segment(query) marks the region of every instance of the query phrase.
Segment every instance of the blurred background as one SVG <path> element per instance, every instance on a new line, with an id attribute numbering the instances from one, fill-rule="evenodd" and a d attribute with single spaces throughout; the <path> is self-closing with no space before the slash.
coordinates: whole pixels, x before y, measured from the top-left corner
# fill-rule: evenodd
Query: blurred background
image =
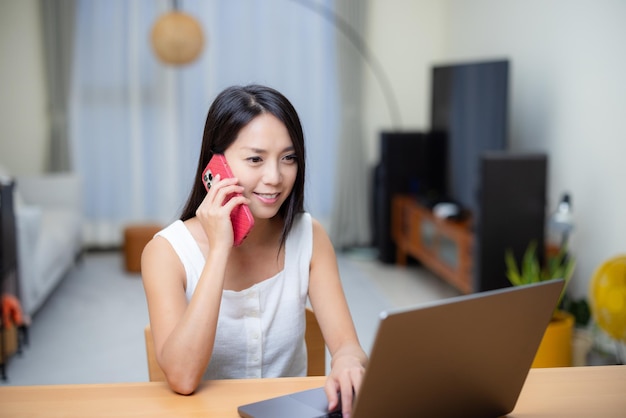
<path id="1" fill-rule="evenodd" d="M 13 175 L 36 175 L 55 171 L 76 173 L 81 177 L 85 245 L 91 248 L 120 246 L 125 225 L 140 222 L 166 223 L 176 218 L 187 196 L 195 172 L 206 112 L 217 92 L 232 84 L 263 83 L 279 89 L 292 101 L 302 117 L 307 143 L 307 209 L 327 225 L 338 248 L 370 246 L 373 238 L 372 215 L 373 170 L 380 160 L 380 140 L 382 132 L 429 131 L 430 125 L 432 67 L 438 64 L 498 59 L 509 60 L 507 147 L 510 151 L 541 152 L 549 156 L 546 213 L 554 210 L 566 191 L 572 197 L 575 226 L 569 248 L 579 261 L 570 287 L 575 296 L 586 295 L 593 272 L 605 259 L 624 251 L 626 193 L 619 182 L 626 177 L 626 79 L 626 55 L 624 51 L 626 3 L 619 0 L 420 0 L 356 1 L 232 0 L 182 1 L 150 0 L 0 1 L 0 165 Z M 157 19 L 175 7 L 196 19 L 202 27 L 203 43 L 200 55 L 192 63 L 176 66 L 163 63 L 155 56 L 150 34 Z"/>

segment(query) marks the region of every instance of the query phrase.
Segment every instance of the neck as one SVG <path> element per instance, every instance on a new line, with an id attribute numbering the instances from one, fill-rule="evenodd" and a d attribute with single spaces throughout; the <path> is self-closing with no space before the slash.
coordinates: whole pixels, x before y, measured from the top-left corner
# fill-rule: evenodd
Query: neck
<path id="1" fill-rule="evenodd" d="M 243 242 L 239 248 L 249 248 L 256 247 L 260 245 L 266 246 L 277 245 L 279 244 L 284 222 L 282 218 L 278 216 L 268 219 L 255 219 L 255 224 L 248 236 Z"/>

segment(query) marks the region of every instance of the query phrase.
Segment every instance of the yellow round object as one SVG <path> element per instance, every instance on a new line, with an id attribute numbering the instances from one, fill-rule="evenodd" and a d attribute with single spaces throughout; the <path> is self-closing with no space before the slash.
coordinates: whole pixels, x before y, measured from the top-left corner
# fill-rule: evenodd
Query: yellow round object
<path id="1" fill-rule="evenodd" d="M 592 312 L 596 322 L 600 328 L 607 332 L 610 336 L 620 341 L 626 342 L 626 255 L 621 255 L 610 259 L 605 262 L 597 269 L 592 278 L 590 291 L 591 297 L 590 303 Z"/>
<path id="2" fill-rule="evenodd" d="M 197 20 L 188 14 L 180 12 L 170 12 L 160 17 L 153 27 L 151 35 L 151 43 L 156 54 L 162 62 L 169 64 L 180 65 L 189 63 L 195 60 L 200 54 L 203 48 L 204 42 L 203 32 L 201 26 Z"/>

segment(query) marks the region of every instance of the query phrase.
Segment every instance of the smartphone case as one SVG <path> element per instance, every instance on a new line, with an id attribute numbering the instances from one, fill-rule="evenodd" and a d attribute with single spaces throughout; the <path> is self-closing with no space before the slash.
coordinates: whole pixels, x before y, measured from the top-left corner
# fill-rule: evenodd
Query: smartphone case
<path id="1" fill-rule="evenodd" d="M 254 219 L 250 210 L 247 205 L 242 204 L 235 207 L 231 213 L 231 221 L 233 226 L 234 240 L 234 246 L 240 245 L 249 233 L 254 225 Z M 219 174 L 221 179 L 230 178 L 234 177 L 226 159 L 222 154 L 214 154 L 202 174 L 202 180 L 208 192 L 216 175 Z M 233 197 L 241 194 L 230 194 L 224 203 L 225 203 Z"/>

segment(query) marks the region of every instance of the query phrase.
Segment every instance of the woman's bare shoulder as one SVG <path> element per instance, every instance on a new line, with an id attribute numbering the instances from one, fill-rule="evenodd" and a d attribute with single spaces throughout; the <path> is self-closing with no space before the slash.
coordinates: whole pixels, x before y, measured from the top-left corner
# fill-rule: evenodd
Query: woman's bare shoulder
<path id="1" fill-rule="evenodd" d="M 317 242 L 322 241 L 330 245 L 330 239 L 328 235 L 327 231 L 323 224 L 320 221 L 313 217 L 311 217 L 312 225 L 313 237 L 314 243 Z"/>
<path id="2" fill-rule="evenodd" d="M 156 234 L 146 245 L 143 250 L 141 260 L 141 269 L 144 282 L 153 278 L 158 281 L 157 277 L 170 276 L 184 276 L 184 268 L 180 259 L 169 241 L 162 236 Z"/>

